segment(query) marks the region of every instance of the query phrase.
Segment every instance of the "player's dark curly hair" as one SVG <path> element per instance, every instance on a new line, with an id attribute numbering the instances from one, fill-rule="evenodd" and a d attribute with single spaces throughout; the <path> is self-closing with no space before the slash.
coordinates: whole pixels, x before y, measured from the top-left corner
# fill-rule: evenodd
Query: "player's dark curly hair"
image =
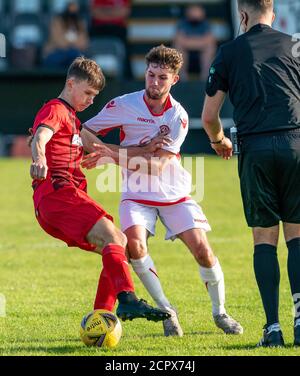
<path id="1" fill-rule="evenodd" d="M 163 45 L 161 45 L 156 47 L 152 48 L 146 56 L 146 63 L 148 68 L 150 64 L 156 64 L 164 68 L 169 68 L 173 73 L 178 74 L 183 64 L 183 58 L 180 52 L 173 48 L 169 48 Z"/>
<path id="2" fill-rule="evenodd" d="M 269 11 L 273 9 L 274 4 L 273 0 L 238 0 L 238 5 L 239 7 L 246 6 L 252 7 L 254 11 L 257 11 L 264 14 Z"/>
<path id="3" fill-rule="evenodd" d="M 74 77 L 73 78 L 84 81 L 87 81 L 90 86 L 96 90 L 102 91 L 104 89 L 106 81 L 103 73 L 101 69 L 98 64 L 94 61 L 81 56 L 81 57 L 76 58 L 68 69 L 67 79 Z"/>

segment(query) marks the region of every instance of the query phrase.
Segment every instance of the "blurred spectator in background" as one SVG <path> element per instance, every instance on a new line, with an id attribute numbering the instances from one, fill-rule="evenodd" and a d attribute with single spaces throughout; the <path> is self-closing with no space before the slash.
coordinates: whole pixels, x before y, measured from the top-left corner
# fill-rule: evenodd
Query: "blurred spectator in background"
<path id="1" fill-rule="evenodd" d="M 91 0 L 90 4 L 91 24 L 90 33 L 91 37 L 113 37 L 117 38 L 123 42 L 126 54 L 124 71 L 128 78 L 131 77 L 131 71 L 129 59 L 129 49 L 127 37 L 127 33 L 128 19 L 131 12 L 131 0 Z"/>
<path id="2" fill-rule="evenodd" d="M 183 55 L 185 64 L 181 73 L 181 77 L 186 80 L 189 73 L 200 72 L 200 80 L 206 80 L 207 78 L 209 69 L 216 52 L 216 41 L 211 31 L 210 25 L 206 18 L 206 13 L 204 8 L 200 5 L 196 4 L 192 4 L 187 7 L 185 11 L 185 18 L 179 22 L 176 33 L 174 43 L 175 48 L 179 50 Z"/>
<path id="3" fill-rule="evenodd" d="M 74 59 L 83 54 L 84 54 L 88 47 L 89 43 L 89 39 L 86 25 L 80 16 L 78 3 L 75 1 L 71 1 L 67 6 L 64 12 L 60 15 L 54 17 L 51 22 L 49 33 L 49 39 L 44 49 L 44 66 L 51 68 L 60 68 L 65 69 L 71 64 Z"/>
<path id="4" fill-rule="evenodd" d="M 125 42 L 127 42 L 127 24 L 128 18 L 130 14 L 131 4 L 130 0 L 91 0 L 90 6 L 91 20 L 91 28 L 90 32 L 91 36 L 104 36 L 108 35 L 117 37 L 121 39 Z"/>

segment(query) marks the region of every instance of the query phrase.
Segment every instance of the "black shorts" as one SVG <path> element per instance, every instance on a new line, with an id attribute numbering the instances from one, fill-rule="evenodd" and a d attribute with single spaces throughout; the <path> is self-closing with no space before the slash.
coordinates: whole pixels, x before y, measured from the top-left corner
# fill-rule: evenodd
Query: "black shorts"
<path id="1" fill-rule="evenodd" d="M 300 224 L 300 129 L 275 133 L 264 135 L 247 136 L 242 140 L 241 151 L 239 158 L 239 171 L 241 190 L 245 216 L 249 227 L 270 227 L 279 224 L 279 221 Z"/>

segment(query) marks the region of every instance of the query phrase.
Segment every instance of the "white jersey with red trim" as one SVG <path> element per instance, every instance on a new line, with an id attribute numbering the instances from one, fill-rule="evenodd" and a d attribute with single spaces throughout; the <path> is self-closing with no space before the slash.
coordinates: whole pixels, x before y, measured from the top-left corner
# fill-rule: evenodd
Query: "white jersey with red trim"
<path id="1" fill-rule="evenodd" d="M 172 140 L 171 144 L 163 147 L 163 149 L 175 154 L 160 176 L 148 175 L 140 170 L 133 172 L 123 168 L 123 177 L 122 200 L 131 200 L 143 203 L 152 204 L 158 203 L 171 204 L 190 196 L 191 184 L 191 176 L 181 165 L 179 156 L 180 148 L 186 137 L 188 130 L 188 115 L 182 106 L 170 94 L 167 100 L 165 107 L 161 114 L 154 114 L 149 107 L 145 99 L 145 90 L 128 94 L 116 98 L 106 105 L 96 116 L 85 123 L 86 127 L 99 135 L 105 135 L 109 131 L 116 128 L 120 128 L 120 145 L 126 147 L 146 144 L 159 134 L 168 135 Z M 133 168 L 140 163 L 139 157 L 131 158 L 130 163 Z"/>

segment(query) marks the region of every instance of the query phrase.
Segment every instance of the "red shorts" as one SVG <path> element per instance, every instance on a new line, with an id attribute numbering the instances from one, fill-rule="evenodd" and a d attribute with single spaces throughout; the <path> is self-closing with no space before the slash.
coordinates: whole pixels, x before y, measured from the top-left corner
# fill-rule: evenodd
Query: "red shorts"
<path id="1" fill-rule="evenodd" d="M 86 236 L 98 221 L 105 217 L 112 221 L 113 219 L 102 207 L 88 196 L 87 193 L 73 186 L 67 186 L 48 194 L 39 200 L 37 207 L 35 204 L 36 217 L 41 227 L 50 235 L 67 243 L 69 247 L 77 247 L 89 251 L 93 251 L 96 247 L 87 241 Z"/>

